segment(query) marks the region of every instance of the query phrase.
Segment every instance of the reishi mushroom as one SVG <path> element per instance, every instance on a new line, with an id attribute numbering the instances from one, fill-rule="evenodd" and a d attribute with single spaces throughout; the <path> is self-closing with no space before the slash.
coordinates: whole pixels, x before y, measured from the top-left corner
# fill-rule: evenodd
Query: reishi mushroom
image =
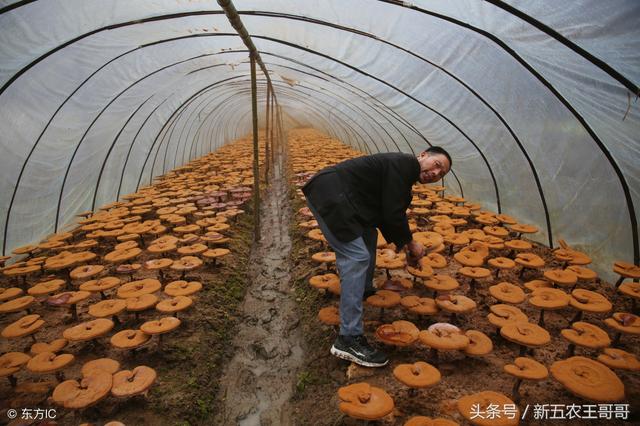
<path id="1" fill-rule="evenodd" d="M 377 420 L 387 415 L 393 411 L 394 407 L 394 402 L 387 392 L 380 388 L 369 385 L 368 383 L 363 382 L 349 385 L 338 389 L 338 396 L 340 400 L 339 406 L 339 410 L 344 413 L 353 418 L 367 420 Z"/>

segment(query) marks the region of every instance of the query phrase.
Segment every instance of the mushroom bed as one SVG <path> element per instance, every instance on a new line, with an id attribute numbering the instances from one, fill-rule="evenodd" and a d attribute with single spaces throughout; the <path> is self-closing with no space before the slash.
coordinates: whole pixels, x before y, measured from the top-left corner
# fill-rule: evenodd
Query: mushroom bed
<path id="1" fill-rule="evenodd" d="M 416 416 L 445 419 L 461 424 L 517 424 L 506 410 L 491 421 L 482 398 L 502 409 L 517 401 L 520 417 L 526 409 L 528 422 L 578 425 L 611 424 L 629 424 L 638 421 L 640 404 L 639 337 L 636 330 L 618 335 L 621 323 L 613 318 L 623 311 L 629 322 L 640 325 L 632 295 L 622 287 L 634 286 L 629 278 L 620 288 L 601 279 L 588 268 L 589 257 L 566 245 L 554 251 L 530 240 L 513 229 L 530 232 L 538 228 L 529 224 L 516 224 L 516 219 L 481 210 L 481 205 L 443 194 L 440 187 L 428 190 L 415 185 L 414 198 L 408 212 L 414 238 L 420 237 L 430 253 L 439 252 L 423 270 L 394 265 L 379 234 L 377 267 L 374 282 L 381 297 L 371 296 L 364 304 L 365 337 L 390 356 L 389 365 L 376 369 L 366 368 L 332 357 L 328 352 L 339 330 L 335 324 L 339 298 L 339 285 L 322 286 L 322 275 L 337 274 L 335 263 L 319 264 L 311 258 L 315 253 L 332 251 L 310 227 L 313 223 L 299 189 L 314 172 L 328 165 L 360 154 L 328 138 L 309 132 L 299 132 L 290 138 L 290 161 L 292 165 L 292 199 L 298 215 L 291 229 L 294 239 L 293 259 L 295 283 L 306 340 L 306 361 L 296 384 L 297 393 L 293 403 L 294 416 L 300 424 L 360 424 L 365 417 L 353 414 L 351 409 L 340 410 L 342 398 L 338 391 L 361 382 L 383 390 L 394 400 L 394 410 L 377 420 L 378 424 L 403 425 Z M 436 383 L 413 389 L 399 381 L 397 370 L 424 361 L 441 374 Z M 613 420 L 570 418 L 565 414 L 573 403 L 582 407 L 615 404 L 629 412 L 627 422 L 610 415 Z M 424 334 L 437 323 L 449 323 L 458 328 L 444 342 L 455 346 L 457 337 L 471 338 L 473 349 L 433 349 L 438 342 Z M 489 320 L 490 315 L 523 321 L 528 346 L 521 346 Z M 614 347 L 632 354 L 627 369 L 610 368 L 595 360 L 603 357 L 606 346 Z M 585 342 L 572 348 L 568 333 L 585 322 L 596 327 L 605 335 L 605 342 L 598 342 L 598 333 L 573 332 L 584 337 Z M 596 371 L 583 365 L 582 358 L 588 358 L 608 372 L 590 375 L 584 371 Z M 546 404 L 546 420 L 534 420 L 534 407 Z M 480 409 L 471 423 L 461 413 L 475 404 Z M 400 303 L 382 304 L 388 290 L 397 293 Z M 563 369 L 587 376 L 583 381 L 557 372 Z M 457 256 L 465 247 L 474 244 L 481 248 Z M 518 254 L 529 266 L 522 272 L 524 263 L 511 265 Z M 490 338 L 488 351 L 484 339 L 471 337 L 475 333 Z M 519 372 L 530 374 L 533 379 L 518 379 Z M 575 355 L 567 368 L 559 362 Z M 414 368 L 414 377 L 419 378 L 425 369 Z M 415 338 L 407 321 L 420 331 Z M 516 307 L 522 317 L 509 318 Z M 445 223 L 453 218 L 455 232 Z M 327 321 L 328 307 L 336 313 Z M 461 243 L 459 237 L 466 232 L 468 240 Z M 467 309 L 467 301 L 476 303 Z M 389 273 L 395 284 L 389 284 Z M 623 384 L 624 396 L 619 394 Z"/>
<path id="2" fill-rule="evenodd" d="M 40 243 L 14 250 L 22 256 L 10 260 L 0 276 L 0 379 L 0 406 L 5 414 L 7 408 L 55 408 L 58 425 L 75 425 L 85 422 L 102 425 L 111 420 L 131 425 L 148 424 L 206 423 L 214 414 L 222 364 L 230 355 L 229 343 L 237 318 L 237 310 L 247 287 L 247 266 L 252 235 L 252 209 L 245 201 L 251 197 L 252 174 L 247 152 L 252 149 L 249 139 L 243 139 L 156 179 L 154 184 L 96 211 L 78 214 L 78 223 Z"/>

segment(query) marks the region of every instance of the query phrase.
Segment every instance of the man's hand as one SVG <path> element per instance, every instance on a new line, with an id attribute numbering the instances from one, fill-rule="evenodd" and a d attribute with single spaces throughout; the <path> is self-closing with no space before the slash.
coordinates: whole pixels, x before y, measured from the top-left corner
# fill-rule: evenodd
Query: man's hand
<path id="1" fill-rule="evenodd" d="M 405 246 L 406 250 L 407 264 L 412 267 L 416 267 L 418 265 L 418 261 L 425 255 L 425 247 L 421 244 L 415 241 L 416 240 L 412 240 Z"/>

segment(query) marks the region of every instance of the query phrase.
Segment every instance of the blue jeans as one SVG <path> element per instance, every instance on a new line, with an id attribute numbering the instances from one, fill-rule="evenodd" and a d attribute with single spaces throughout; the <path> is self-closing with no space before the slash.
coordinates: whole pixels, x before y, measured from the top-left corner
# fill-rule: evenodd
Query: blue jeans
<path id="1" fill-rule="evenodd" d="M 336 238 L 318 213 L 314 206 L 307 200 L 307 204 L 316 219 L 323 234 L 336 254 L 336 262 L 341 283 L 340 309 L 340 335 L 363 335 L 363 295 L 365 291 L 373 290 L 373 278 L 376 260 L 377 229 L 373 227 L 364 229 L 362 236 L 348 242 L 342 242 Z"/>

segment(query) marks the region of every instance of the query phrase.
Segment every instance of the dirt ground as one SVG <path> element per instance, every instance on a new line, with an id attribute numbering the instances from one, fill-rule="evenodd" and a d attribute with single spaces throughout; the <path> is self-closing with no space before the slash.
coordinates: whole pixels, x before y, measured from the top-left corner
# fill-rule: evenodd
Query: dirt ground
<path id="1" fill-rule="evenodd" d="M 373 424 L 390 425 L 403 425 L 410 417 L 418 415 L 447 418 L 465 424 L 456 407 L 456 401 L 462 396 L 485 390 L 494 390 L 510 396 L 515 379 L 503 372 L 502 367 L 518 356 L 519 346 L 496 335 L 496 329 L 487 320 L 488 304 L 498 303 L 487 293 L 494 277 L 481 284 L 477 293 L 478 308 L 469 315 L 459 315 L 455 321 L 451 321 L 449 313 L 443 313 L 430 317 L 408 316 L 402 307 L 384 310 L 383 323 L 379 321 L 379 309 L 365 305 L 365 334 L 369 341 L 389 354 L 391 363 L 380 369 L 360 368 L 330 355 L 329 350 L 337 334 L 337 328 L 324 325 L 316 318 L 319 308 L 331 305 L 338 306 L 338 297 L 315 289 L 309 285 L 308 278 L 325 271 L 311 261 L 310 255 L 321 250 L 319 243 L 307 239 L 294 221 L 291 231 L 294 236 L 293 259 L 293 272 L 306 341 L 305 352 L 305 366 L 298 376 L 297 392 L 292 403 L 297 425 L 357 425 L 363 422 L 345 417 L 338 409 L 337 388 L 350 384 L 365 381 L 386 390 L 394 399 L 396 408 L 392 414 Z M 406 348 L 396 348 L 377 343 L 373 333 L 379 325 L 401 319 L 412 321 L 421 331 L 436 322 L 452 322 L 463 330 L 473 329 L 480 330 L 492 338 L 495 347 L 489 355 L 477 358 L 469 357 L 458 351 L 440 352 L 437 360 L 431 359 L 429 350 L 418 343 Z M 528 414 L 520 424 L 613 425 L 640 424 L 640 375 L 636 372 L 615 371 L 625 385 L 626 400 L 621 403 L 631 404 L 628 421 L 597 419 L 533 419 L 534 404 L 582 405 L 591 403 L 568 393 L 561 384 L 551 377 L 539 382 L 523 382 L 520 388 L 522 398 L 518 406 L 523 411 L 528 404 Z M 573 308 L 545 313 L 545 324 L 552 336 L 551 343 L 534 351 L 534 358 L 549 367 L 554 361 L 565 358 L 568 344 L 560 335 L 560 330 L 565 328 L 575 312 Z M 433 387 L 417 391 L 414 395 L 410 395 L 407 388 L 393 377 L 392 372 L 397 364 L 425 361 L 437 367 L 442 375 L 441 381 Z M 616 311 L 631 311 L 631 303 L 614 292 L 610 284 L 598 281 L 580 287 L 601 292 L 613 302 Z M 619 348 L 640 355 L 640 336 L 623 336 Z M 423 297 L 433 297 L 429 289 L 416 282 L 413 289 L 403 292 L 403 296 L 413 294 Z M 551 268 L 555 263 L 548 248 L 536 246 L 534 252 L 542 257 Z M 531 322 L 536 322 L 540 313 L 525 302 L 518 305 L 528 316 Z M 602 320 L 608 315 L 586 314 L 584 319 L 607 330 Z M 460 265 L 450 259 L 447 267 L 437 272 L 455 276 Z M 598 351 L 577 348 L 574 355 L 597 356 Z M 501 272 L 500 281 L 519 282 L 517 276 Z M 525 281 L 536 278 L 535 274 L 524 274 Z M 293 207 L 304 207 L 303 203 L 296 199 Z M 300 222 L 304 219 L 298 215 L 294 219 Z M 460 282 L 469 283 L 463 277 Z"/>

